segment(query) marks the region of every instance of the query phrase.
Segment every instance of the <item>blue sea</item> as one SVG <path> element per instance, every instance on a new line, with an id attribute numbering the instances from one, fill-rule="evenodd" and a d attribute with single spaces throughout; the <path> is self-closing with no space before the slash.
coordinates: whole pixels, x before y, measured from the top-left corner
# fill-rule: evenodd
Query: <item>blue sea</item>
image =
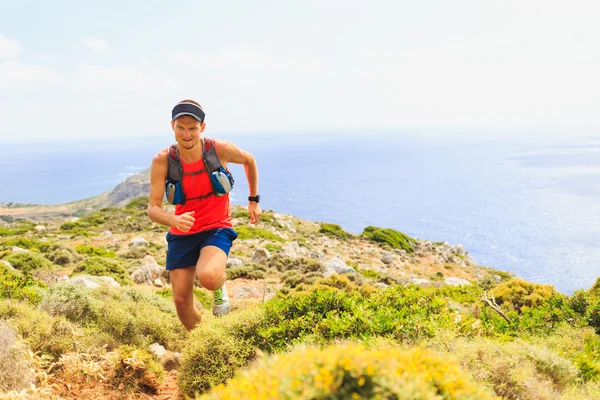
<path id="1" fill-rule="evenodd" d="M 573 139 L 489 139 L 475 136 L 445 135 L 424 135 L 417 133 L 331 133 L 304 135 L 244 134 L 219 136 L 231 140 L 255 155 L 259 165 L 261 204 L 263 208 L 315 221 L 338 223 L 347 231 L 359 233 L 368 225 L 393 228 L 414 237 L 463 245 L 478 264 L 512 272 L 532 282 L 551 284 L 567 295 L 578 289 L 589 288 L 600 274 L 600 137 L 584 137 Z M 148 168 L 154 154 L 169 143 L 171 136 L 167 135 L 162 139 L 153 138 L 122 141 L 18 144 L 0 143 L 0 202 L 22 202 L 56 204 L 91 197 L 111 189 L 127 176 Z M 234 204 L 244 204 L 248 191 L 242 166 L 234 165 L 230 167 L 237 181 L 231 198 Z"/>

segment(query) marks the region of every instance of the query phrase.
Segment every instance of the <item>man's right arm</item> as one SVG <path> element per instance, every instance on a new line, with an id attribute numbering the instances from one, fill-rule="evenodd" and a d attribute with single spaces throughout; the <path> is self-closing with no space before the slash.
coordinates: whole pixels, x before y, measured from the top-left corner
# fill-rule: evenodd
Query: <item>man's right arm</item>
<path id="1" fill-rule="evenodd" d="M 148 210 L 148 215 L 150 219 L 156 222 L 170 227 L 176 225 L 176 216 L 164 210 L 162 206 L 165 188 L 165 182 L 167 174 L 167 154 L 165 149 L 155 156 L 152 162 L 150 173 L 150 188 Z"/>
<path id="2" fill-rule="evenodd" d="M 175 226 L 179 230 L 183 232 L 189 231 L 193 225 L 195 220 L 193 211 L 182 214 L 177 216 L 167 212 L 162 207 L 168 166 L 167 151 L 163 150 L 155 156 L 152 162 L 150 173 L 150 178 L 151 182 L 150 189 L 148 211 L 148 215 L 150 219 L 158 223 L 171 227 Z"/>

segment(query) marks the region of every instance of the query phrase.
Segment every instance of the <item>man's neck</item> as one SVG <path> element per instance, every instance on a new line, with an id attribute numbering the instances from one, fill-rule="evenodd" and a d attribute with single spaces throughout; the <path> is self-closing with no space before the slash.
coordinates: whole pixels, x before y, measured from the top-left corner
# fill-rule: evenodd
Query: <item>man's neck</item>
<path id="1" fill-rule="evenodd" d="M 203 139 L 204 138 L 200 137 L 196 145 L 190 149 L 186 149 L 178 145 L 178 149 L 180 157 L 185 164 L 190 164 L 198 161 L 202 158 L 203 154 Z"/>

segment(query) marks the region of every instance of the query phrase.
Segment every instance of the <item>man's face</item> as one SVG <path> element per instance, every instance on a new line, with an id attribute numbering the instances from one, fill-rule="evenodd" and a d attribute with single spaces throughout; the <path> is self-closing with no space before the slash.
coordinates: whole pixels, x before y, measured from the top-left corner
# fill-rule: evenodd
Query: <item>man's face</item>
<path id="1" fill-rule="evenodd" d="M 175 134 L 175 138 L 180 147 L 188 150 L 194 148 L 199 142 L 200 138 L 205 126 L 205 123 L 201 123 L 193 117 L 184 115 L 178 118 L 174 121 L 172 121 L 172 127 Z"/>

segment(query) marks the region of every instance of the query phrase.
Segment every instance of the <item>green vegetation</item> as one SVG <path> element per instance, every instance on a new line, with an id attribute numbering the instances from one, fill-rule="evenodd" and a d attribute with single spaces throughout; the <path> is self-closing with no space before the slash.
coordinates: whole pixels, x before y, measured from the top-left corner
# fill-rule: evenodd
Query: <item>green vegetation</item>
<path id="1" fill-rule="evenodd" d="M 193 330 L 186 346 L 178 383 L 183 392 L 192 395 L 196 392 L 204 392 L 216 385 L 222 383 L 231 378 L 236 370 L 246 366 L 255 359 L 256 353 L 255 349 L 260 339 L 257 332 L 263 323 L 263 312 L 259 306 L 253 309 L 245 310 L 234 313 L 226 318 L 215 319 Z"/>
<path id="2" fill-rule="evenodd" d="M 281 257 L 283 239 L 277 233 L 278 222 L 270 211 L 262 226 L 236 226 L 241 239 L 259 239 L 236 247 L 233 252 L 246 261 L 241 267 L 227 269 L 228 279 L 266 279 L 264 285 L 280 288 L 273 299 L 255 304 L 232 297 L 232 312 L 218 319 L 211 314 L 212 293 L 194 286 L 194 297 L 202 313 L 202 324 L 188 333 L 177 318 L 171 288 L 158 289 L 132 285 L 129 275 L 147 253 L 164 260 L 164 247 L 155 243 L 139 251 L 75 239 L 70 242 L 61 236 L 94 235 L 109 229 L 117 240 L 126 240 L 139 234 L 154 238 L 153 229 L 165 230 L 150 221 L 146 216 L 147 198 L 138 198 L 121 208 L 109 207 L 82 216 L 78 221 L 59 229 L 60 222 L 47 222 L 45 231 L 37 231 L 31 223 L 19 221 L 6 229 L 33 228 L 23 235 L 0 239 L 0 257 L 17 269 L 0 264 L 0 391 L 11 385 L 30 391 L 31 397 L 8 394 L 12 398 L 43 398 L 47 394 L 27 387 L 31 382 L 49 393 L 66 383 L 75 394 L 81 384 L 88 390 L 103 379 L 102 391 L 114 386 L 114 398 L 158 393 L 165 373 L 160 364 L 175 359 L 173 352 L 184 353 L 177 383 L 185 395 L 205 394 L 205 398 L 287 398 L 334 399 L 359 398 L 436 399 L 502 398 L 514 400 L 528 398 L 600 399 L 600 279 L 590 288 L 565 296 L 550 286 L 530 283 L 503 272 L 484 267 L 471 268 L 454 265 L 433 265 L 425 273 L 435 284 L 425 288 L 408 284 L 412 273 L 420 273 L 419 256 L 409 254 L 406 269 L 401 275 L 393 267 L 377 273 L 369 263 L 379 255 L 364 243 L 369 239 L 388 249 L 396 248 L 412 252 L 414 240 L 395 230 L 367 227 L 362 235 L 350 235 L 337 225 L 288 220 L 297 232 L 287 232 L 299 245 L 328 257 L 337 257 L 354 266 L 358 274 L 323 278 L 324 264 L 317 259 Z M 483 273 L 476 286 L 443 286 L 444 276 Z M 61 281 L 63 275 L 71 276 L 88 273 L 101 287 L 92 289 Z M 273 255 L 263 266 L 247 262 L 255 249 L 264 245 Z M 338 248 L 316 245 L 316 232 L 347 241 Z M 150 343 L 159 343 L 169 351 L 167 357 L 159 359 L 147 351 Z M 126 287 L 113 287 L 94 276 L 111 276 Z M 497 311 L 482 300 L 483 290 L 500 305 Z M 382 282 L 391 285 L 383 290 L 370 282 Z M 13 245 L 30 250 L 12 252 Z M 259 289 L 263 284 L 245 282 Z M 238 214 L 247 218 L 246 210 Z"/>
<path id="3" fill-rule="evenodd" d="M 379 228 L 372 226 L 368 226 L 363 230 L 362 236 L 379 243 L 390 246 L 395 249 L 402 249 L 410 253 L 414 251 L 413 248 L 414 239 L 401 232 L 391 229 L 383 228 Z"/>
<path id="4" fill-rule="evenodd" d="M 323 349 L 312 347 L 303 347 L 293 352 L 277 356 L 261 361 L 257 367 L 234 378 L 227 386 L 223 385 L 218 386 L 209 394 L 199 399 L 219 399 L 223 400 L 249 398 L 257 400 L 279 398 L 308 400 L 315 399 L 407 399 L 442 400 L 446 399 L 475 400 L 494 399 L 493 392 L 484 386 L 478 384 L 463 370 L 455 363 L 435 354 L 419 348 L 408 349 L 394 348 L 370 349 L 364 346 L 353 344 L 344 344 Z"/>
<path id="5" fill-rule="evenodd" d="M 254 264 L 247 264 L 231 269 L 227 269 L 227 278 L 231 280 L 240 278 L 251 279 L 265 279 L 267 275 L 266 272 L 267 268 L 265 266 Z"/>
<path id="6" fill-rule="evenodd" d="M 274 244 L 268 243 L 270 244 L 266 244 L 265 248 L 271 253 L 275 253 L 281 250 L 283 246 Z"/>
<path id="7" fill-rule="evenodd" d="M 118 358 L 113 377 L 112 382 L 115 388 L 121 388 L 125 393 L 140 392 L 152 394 L 156 394 L 165 376 L 165 372 L 163 368 L 147 351 L 139 349 L 133 346 L 124 345 L 117 349 Z"/>
<path id="8" fill-rule="evenodd" d="M 330 236 L 335 237 L 342 239 L 347 239 L 349 238 L 353 235 L 343 230 L 341 226 L 337 224 L 327 223 L 322 223 L 319 232 Z"/>
<path id="9" fill-rule="evenodd" d="M 243 225 L 235 228 L 238 235 L 238 239 L 242 240 L 253 239 L 264 239 L 279 242 L 285 242 L 285 240 L 279 236 L 264 228 L 252 227 L 245 225 Z"/>
<path id="10" fill-rule="evenodd" d="M 86 274 L 98 276 L 108 276 L 113 278 L 121 284 L 130 285 L 133 283 L 126 269 L 116 261 L 100 257 L 91 257 L 78 264 L 73 272 L 73 276 L 76 275 Z"/>
<path id="11" fill-rule="evenodd" d="M 18 270 L 12 270 L 0 262 L 0 299 L 12 299 L 25 302 L 31 304 L 38 304 L 41 300 L 41 290 L 45 285 L 26 276 Z"/>
<path id="12" fill-rule="evenodd" d="M 15 330 L 0 320 L 0 392 L 5 392 L 16 389 L 18 390 L 26 388 L 34 382 L 32 370 L 32 361 L 26 357 L 27 349 L 23 344 L 19 342 Z"/>
<path id="13" fill-rule="evenodd" d="M 372 280 L 377 280 L 379 279 L 381 274 L 378 272 L 373 270 L 354 268 L 356 269 L 358 273 L 367 278 L 374 279 Z"/>
<path id="14" fill-rule="evenodd" d="M 31 252 L 18 252 L 7 256 L 3 259 L 10 263 L 12 267 L 20 271 L 26 276 L 30 276 L 34 270 L 43 269 L 49 269 L 52 267 L 52 263 L 47 259 L 41 255 L 37 253 Z"/>
<path id="15" fill-rule="evenodd" d="M 94 257 L 107 257 L 112 258 L 116 257 L 115 251 L 107 250 L 105 249 L 82 244 L 82 245 L 77 246 L 75 250 L 80 254 L 82 254 Z"/>

